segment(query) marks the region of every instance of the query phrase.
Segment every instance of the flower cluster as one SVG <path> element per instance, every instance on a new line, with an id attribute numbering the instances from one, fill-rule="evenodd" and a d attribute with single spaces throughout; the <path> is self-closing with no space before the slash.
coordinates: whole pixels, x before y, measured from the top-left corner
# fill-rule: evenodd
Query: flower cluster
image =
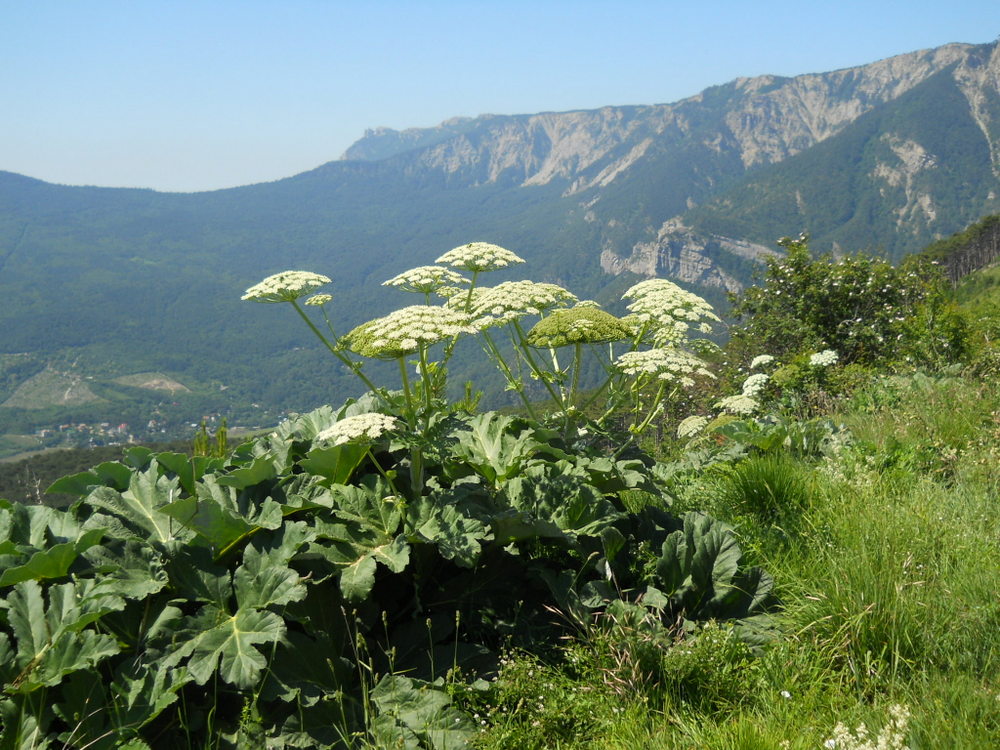
<path id="1" fill-rule="evenodd" d="M 437 258 L 435 262 L 472 272 L 482 272 L 498 270 L 515 264 L 524 263 L 524 260 L 512 252 L 496 245 L 484 242 L 472 242 L 454 249 Z"/>
<path id="2" fill-rule="evenodd" d="M 837 352 L 833 350 L 828 349 L 821 352 L 815 353 L 810 357 L 809 364 L 816 367 L 826 367 L 834 364 L 838 361 L 839 357 Z"/>
<path id="3" fill-rule="evenodd" d="M 528 332 L 527 341 L 530 346 L 541 348 L 553 348 L 580 343 L 595 344 L 622 340 L 630 337 L 632 332 L 626 324 L 614 316 L 596 307 L 588 305 L 556 310 L 541 320 Z"/>
<path id="4" fill-rule="evenodd" d="M 377 439 L 384 433 L 395 428 L 398 421 L 393 417 L 379 413 L 373 412 L 351 416 L 340 420 L 316 435 L 315 442 L 331 442 L 335 446 L 350 442 L 372 441 Z"/>
<path id="5" fill-rule="evenodd" d="M 910 713 L 908 707 L 896 704 L 889 707 L 890 719 L 875 738 L 863 723 L 852 733 L 844 724 L 837 724 L 833 732 L 833 736 L 825 741 L 824 747 L 839 750 L 908 750 L 909 746 L 906 743 Z"/>
<path id="6" fill-rule="evenodd" d="M 386 281 L 381 285 L 394 287 L 407 292 L 430 294 L 446 286 L 452 288 L 456 285 L 468 284 L 469 280 L 460 274 L 445 266 L 421 266 L 404 272 Z"/>
<path id="7" fill-rule="evenodd" d="M 774 362 L 774 357 L 767 354 L 757 355 L 750 363 L 749 369 L 753 370 L 759 367 L 764 367 Z"/>
<path id="8" fill-rule="evenodd" d="M 270 303 L 291 302 L 310 293 L 324 284 L 330 283 L 331 279 L 323 275 L 304 271 L 286 271 L 268 277 L 259 283 L 247 289 L 241 299 L 247 301 Z"/>
<path id="9" fill-rule="evenodd" d="M 633 314 L 629 317 L 638 327 L 652 331 L 654 344 L 681 343 L 686 339 L 689 330 L 696 328 L 702 333 L 711 333 L 710 321 L 719 322 L 710 304 L 700 297 L 684 290 L 667 280 L 655 278 L 638 283 L 625 292 L 622 298 L 632 300 L 627 309 Z"/>
<path id="10" fill-rule="evenodd" d="M 763 390 L 770 378 L 767 374 L 760 373 L 756 373 L 749 376 L 744 382 L 742 386 L 742 394 L 749 397 L 755 397 Z"/>
<path id="11" fill-rule="evenodd" d="M 713 374 L 707 369 L 705 362 L 684 350 L 672 347 L 625 353 L 616 359 L 614 366 L 625 374 L 637 377 L 645 376 L 664 381 L 677 380 L 681 385 L 688 386 L 695 384 L 692 375 L 697 375 L 714 378 Z"/>
<path id="12" fill-rule="evenodd" d="M 707 417 L 700 415 L 693 415 L 686 418 L 679 423 L 677 429 L 677 437 L 681 439 L 691 437 L 699 433 L 710 422 Z"/>
<path id="13" fill-rule="evenodd" d="M 563 307 L 578 300 L 575 296 L 556 284 L 525 281 L 503 282 L 495 287 L 482 287 L 472 292 L 468 312 L 476 327 L 481 330 L 509 322 L 526 315 L 538 315 L 557 307 Z M 453 304 L 465 302 L 463 298 L 454 297 L 449 301 Z"/>
<path id="14" fill-rule="evenodd" d="M 307 299 L 304 304 L 308 306 L 322 306 L 328 303 L 332 300 L 332 296 L 328 294 L 316 294 Z"/>
<path id="15" fill-rule="evenodd" d="M 459 312 L 445 307 L 421 305 L 415 305 L 396 310 L 388 315 L 365 323 L 355 328 L 344 337 L 343 343 L 352 351 L 363 356 L 384 359 L 393 359 L 413 353 L 422 347 L 453 338 L 464 333 L 475 333 L 476 329 L 469 325 L 467 317 Z"/>
<path id="16" fill-rule="evenodd" d="M 715 404 L 715 407 L 721 409 L 723 412 L 737 415 L 746 416 L 752 414 L 759 409 L 760 405 L 756 399 L 743 393 L 732 396 L 725 397 Z"/>

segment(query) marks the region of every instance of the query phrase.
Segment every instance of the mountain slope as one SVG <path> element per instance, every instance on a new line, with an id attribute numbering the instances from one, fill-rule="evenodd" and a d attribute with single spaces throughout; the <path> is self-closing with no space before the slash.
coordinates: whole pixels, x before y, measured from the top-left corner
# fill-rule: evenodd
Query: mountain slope
<path id="1" fill-rule="evenodd" d="M 71 413 L 110 420 L 128 403 L 191 418 L 215 409 L 257 424 L 275 419 L 278 412 L 342 399 L 356 390 L 348 374 L 323 358 L 289 310 L 239 302 L 241 291 L 268 274 L 294 267 L 331 275 L 334 319 L 340 331 L 409 301 L 379 283 L 405 268 L 431 262 L 443 251 L 471 240 L 485 239 L 517 250 L 530 264 L 505 276 L 560 282 L 580 295 L 610 302 L 636 275 L 667 274 L 720 301 L 723 289 L 738 290 L 777 236 L 810 229 L 816 249 L 882 247 L 897 257 L 1000 207 L 1000 56 L 995 45 L 953 44 L 840 71 L 787 78 L 768 76 L 733 81 L 677 103 L 569 112 L 456 119 L 428 129 L 370 131 L 339 160 L 277 182 L 197 194 L 59 186 L 0 171 L 0 353 L 25 355 L 0 361 L 0 433 L 40 423 L 65 410 L 33 410 L 8 400 L 21 382 L 47 368 L 69 382 L 86 379 L 96 398 Z M 166 397 L 126 386 L 120 377 L 143 372 L 161 373 L 191 390 Z"/>

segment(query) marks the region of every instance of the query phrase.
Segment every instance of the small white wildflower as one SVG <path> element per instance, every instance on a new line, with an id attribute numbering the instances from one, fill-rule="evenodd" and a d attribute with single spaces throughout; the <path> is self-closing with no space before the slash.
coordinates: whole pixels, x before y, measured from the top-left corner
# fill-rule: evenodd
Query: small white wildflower
<path id="1" fill-rule="evenodd" d="M 749 368 L 751 370 L 770 364 L 774 361 L 774 357 L 767 354 L 757 355 L 750 363 Z"/>
<path id="2" fill-rule="evenodd" d="M 268 303 L 290 302 L 308 294 L 324 284 L 330 283 L 331 279 L 324 275 L 303 271 L 285 271 L 266 278 L 259 283 L 247 289 L 241 300 Z"/>
<path id="3" fill-rule="evenodd" d="M 763 390 L 770 378 L 767 374 L 760 373 L 756 373 L 749 376 L 744 382 L 742 386 L 742 395 L 749 397 L 753 397 L 758 395 Z"/>
<path id="4" fill-rule="evenodd" d="M 822 367 L 833 365 L 838 361 L 839 356 L 836 351 L 828 349 L 821 352 L 815 353 L 810 357 L 809 363 L 811 366 Z"/>
<path id="5" fill-rule="evenodd" d="M 719 408 L 724 412 L 744 416 L 752 414 L 759 409 L 760 405 L 755 399 L 743 394 L 725 397 L 715 404 L 715 408 Z"/>
<path id="6" fill-rule="evenodd" d="M 451 288 L 457 285 L 469 284 L 469 280 L 460 274 L 444 266 L 421 266 L 404 272 L 382 283 L 383 286 L 391 286 L 407 292 L 430 294 L 436 292 L 446 286 Z"/>
<path id="7" fill-rule="evenodd" d="M 335 446 L 350 442 L 355 442 L 376 440 L 384 433 L 395 428 L 398 421 L 393 417 L 374 412 L 347 417 L 335 423 L 316 435 L 315 442 L 331 442 Z"/>
<path id="8" fill-rule="evenodd" d="M 782 690 L 779 694 L 783 698 L 787 700 L 791 699 L 791 697 L 792 697 L 790 692 L 786 690 Z"/>
<path id="9" fill-rule="evenodd" d="M 686 418 L 680 422 L 677 428 L 677 437 L 682 439 L 694 436 L 698 433 L 708 424 L 709 420 L 707 417 L 699 415 L 693 415 Z"/>
<path id="10" fill-rule="evenodd" d="M 383 317 L 358 326 L 344 337 L 344 341 L 349 349 L 364 356 L 382 359 L 393 359 L 413 353 L 422 345 L 430 345 L 466 333 L 475 333 L 476 329 L 469 325 L 467 317 L 461 313 L 446 307 L 416 305 L 403 308 Z"/>
<path id="11" fill-rule="evenodd" d="M 307 299 L 304 304 L 310 306 L 322 306 L 328 303 L 332 300 L 332 296 L 328 294 L 316 294 Z"/>
<path id="12" fill-rule="evenodd" d="M 524 260 L 512 252 L 496 245 L 484 242 L 473 242 L 453 249 L 437 258 L 435 262 L 472 272 L 483 272 L 497 270 L 516 264 L 524 263 Z"/>

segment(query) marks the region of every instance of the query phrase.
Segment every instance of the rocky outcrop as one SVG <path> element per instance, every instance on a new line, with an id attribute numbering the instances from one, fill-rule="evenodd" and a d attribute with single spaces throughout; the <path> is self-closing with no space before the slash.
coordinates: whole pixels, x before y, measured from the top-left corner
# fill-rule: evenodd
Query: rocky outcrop
<path id="1" fill-rule="evenodd" d="M 758 260 L 778 254 L 767 247 L 745 241 L 714 235 L 702 236 L 695 233 L 677 219 L 665 223 L 652 241 L 636 244 L 627 258 L 623 258 L 607 246 L 601 253 L 601 267 L 607 273 L 616 275 L 626 271 L 646 276 L 668 276 L 690 284 L 722 288 L 730 292 L 742 291 L 743 284 L 719 265 L 718 258 L 727 254 L 746 259 Z"/>

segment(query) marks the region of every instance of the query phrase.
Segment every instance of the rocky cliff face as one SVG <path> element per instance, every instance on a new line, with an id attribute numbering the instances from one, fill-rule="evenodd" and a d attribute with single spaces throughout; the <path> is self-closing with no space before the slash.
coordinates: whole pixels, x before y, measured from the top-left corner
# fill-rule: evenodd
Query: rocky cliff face
<path id="1" fill-rule="evenodd" d="M 699 233 L 685 223 L 684 212 L 705 202 L 746 175 L 804 152 L 833 137 L 866 114 L 893 101 L 944 71 L 952 76 L 988 146 L 993 172 L 1000 178 L 1000 48 L 996 45 L 951 44 L 937 49 L 919 51 L 844 70 L 786 78 L 767 76 L 739 79 L 673 104 L 516 116 L 487 116 L 449 121 L 436 128 L 398 132 L 384 129 L 370 132 L 344 154 L 353 159 L 392 158 L 410 172 L 440 172 L 467 186 L 498 184 L 523 187 L 555 184 L 586 209 L 588 221 L 602 227 L 601 265 L 609 273 L 667 274 L 689 282 L 735 289 L 740 282 L 719 263 L 727 257 L 759 257 L 766 249 L 741 237 Z M 882 137 L 884 156 L 868 169 L 868 176 L 882 187 L 899 232 L 909 232 L 914 221 L 924 228 L 938 220 L 939 208 L 927 187 L 940 158 L 919 142 L 887 131 Z M 644 209 L 625 213 L 621 207 L 631 202 Z M 623 222 L 632 224 L 630 231 L 622 231 Z"/>

